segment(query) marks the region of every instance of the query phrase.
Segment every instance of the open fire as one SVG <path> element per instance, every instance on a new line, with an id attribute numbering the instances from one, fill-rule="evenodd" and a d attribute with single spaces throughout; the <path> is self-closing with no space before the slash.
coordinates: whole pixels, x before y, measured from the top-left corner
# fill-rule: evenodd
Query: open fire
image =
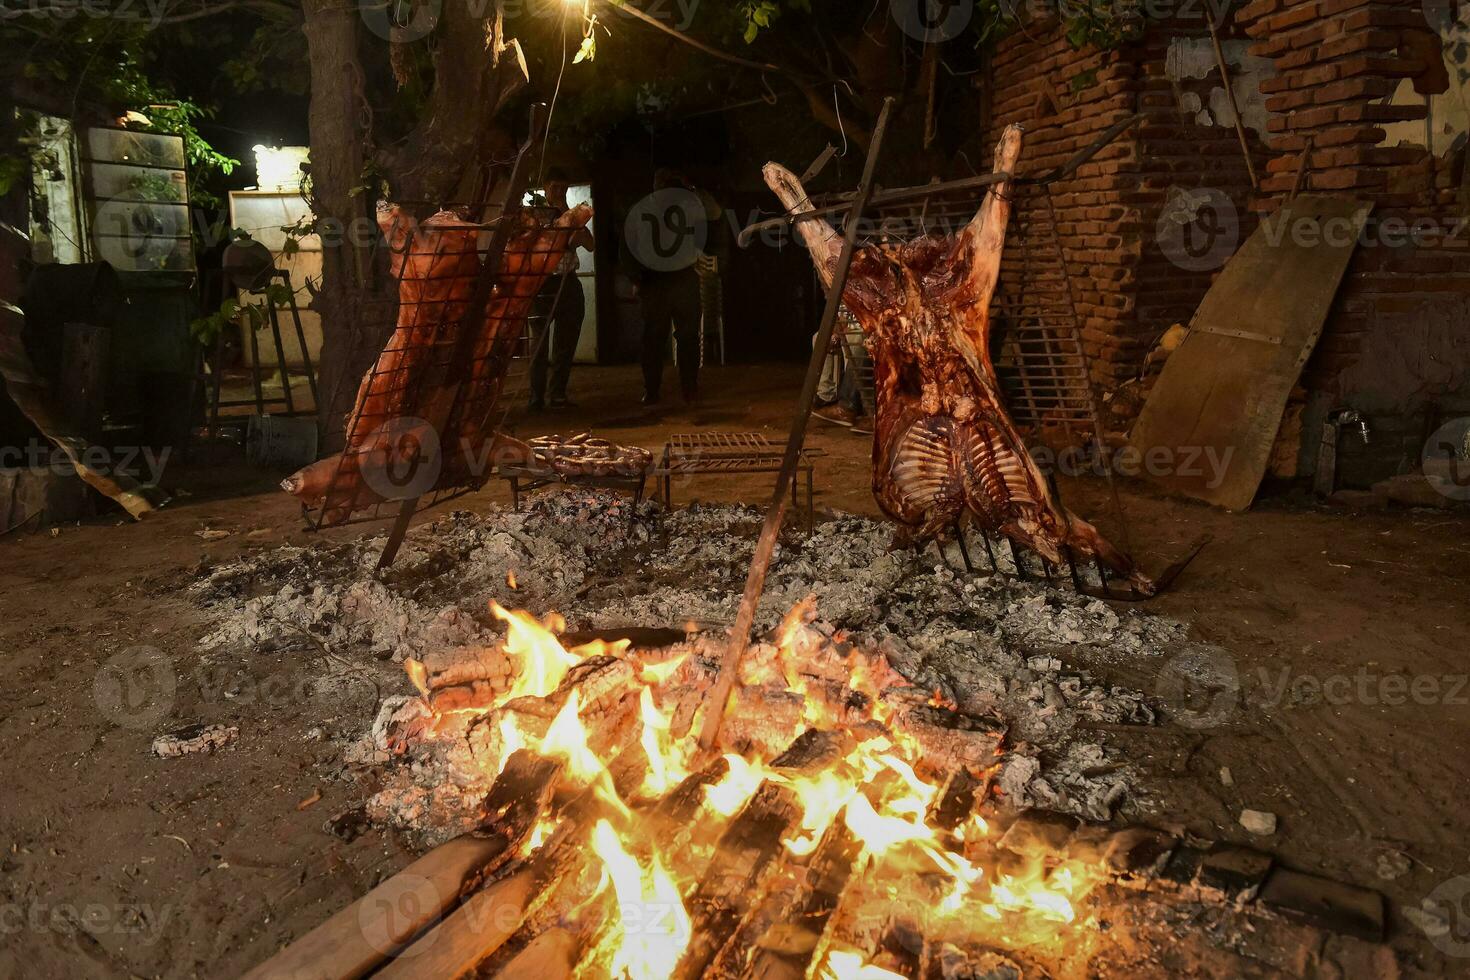
<path id="1" fill-rule="evenodd" d="M 713 659 L 691 643 L 636 648 L 627 640 L 563 646 L 561 618 L 491 607 L 508 628 L 503 651 L 512 669 L 502 677 L 409 659 L 405 668 L 422 697 L 396 714 L 393 737 L 401 748 L 416 740 L 468 737 L 493 784 L 483 817 L 518 839 L 490 877 L 533 881 L 514 923 L 478 950 L 480 976 L 530 964 L 563 975 L 651 978 L 721 975 L 867 977 L 914 976 L 922 950 L 1012 947 L 1057 941 L 1078 925 L 1078 901 L 1101 880 L 1097 865 L 1057 859 L 1042 846 L 1002 851 L 984 815 L 1004 730 L 997 722 L 963 715 L 939 695 L 913 689 L 882 657 L 812 628 L 815 601 L 807 600 L 788 613 L 773 643 L 754 645 L 744 663 L 715 755 L 701 759 L 693 736 L 713 679 Z"/>

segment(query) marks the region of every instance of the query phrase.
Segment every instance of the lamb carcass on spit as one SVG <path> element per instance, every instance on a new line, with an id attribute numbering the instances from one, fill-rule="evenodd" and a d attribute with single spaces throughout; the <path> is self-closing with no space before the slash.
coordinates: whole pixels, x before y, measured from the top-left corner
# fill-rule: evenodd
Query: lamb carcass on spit
<path id="1" fill-rule="evenodd" d="M 1005 409 L 989 350 L 990 302 L 997 283 L 1010 209 L 1008 180 L 991 185 L 976 215 L 957 236 L 927 235 L 910 241 L 867 245 L 855 251 L 842 298 L 862 327 L 873 364 L 876 401 L 872 483 L 878 504 L 890 518 L 922 540 L 939 535 L 966 521 L 1035 551 L 1051 561 L 1094 556 L 1145 594 L 1152 594 L 1155 584 L 1091 525 L 1058 504 Z M 842 236 L 824 220 L 813 218 L 794 222 L 825 285 L 831 285 L 842 247 Z M 766 182 L 792 215 L 814 210 L 798 178 L 780 164 L 768 163 L 763 171 Z M 1014 124 L 1005 130 L 996 149 L 995 172 L 1012 173 L 1020 152 L 1023 130 Z"/>
<path id="2" fill-rule="evenodd" d="M 539 290 L 567 251 L 573 235 L 592 218 L 591 206 L 582 204 L 546 222 L 524 211 L 516 212 L 483 317 L 466 317 L 483 261 L 477 245 L 483 226 L 444 210 L 418 223 L 397 207 L 383 206 L 378 223 L 393 254 L 393 272 L 399 284 L 398 321 L 394 332 L 361 383 L 355 405 L 345 424 L 349 442 L 344 451 L 306 466 L 283 481 L 281 487 L 307 505 L 321 507 L 319 526 L 329 526 L 384 501 L 383 482 L 369 477 L 411 468 L 426 442 L 438 446 L 436 489 L 484 482 L 490 461 L 530 463 L 535 453 L 521 441 L 492 430 L 510 356 Z M 475 334 L 465 344 L 461 335 L 466 328 Z M 456 358 L 468 347 L 463 363 Z"/>

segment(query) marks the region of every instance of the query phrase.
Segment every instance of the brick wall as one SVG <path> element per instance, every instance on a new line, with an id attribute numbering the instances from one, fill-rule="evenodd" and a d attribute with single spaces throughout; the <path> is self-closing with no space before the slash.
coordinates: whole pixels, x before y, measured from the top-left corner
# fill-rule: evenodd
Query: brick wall
<path id="1" fill-rule="evenodd" d="M 1429 5 L 1413 0 L 1253 0 L 1237 17 L 1254 42 L 1251 52 L 1273 60 L 1278 74 L 1261 85 L 1271 112 L 1268 175 L 1252 207 L 1261 212 L 1277 208 L 1302 168 L 1306 191 L 1350 194 L 1375 206 L 1301 382 L 1308 392 L 1303 440 L 1313 439 L 1322 417 L 1331 409 L 1350 406 L 1366 414 L 1375 433 L 1371 448 L 1358 450 L 1357 484 L 1380 478 L 1417 459 L 1427 422 L 1437 415 L 1455 415 L 1470 410 L 1470 227 L 1462 201 L 1463 150 L 1446 147 L 1438 156 L 1426 149 L 1436 139 L 1426 132 L 1427 98 L 1459 83 L 1446 68 L 1443 41 L 1430 27 Z M 1303 455 L 1304 473 L 1312 468 L 1310 454 Z"/>
<path id="2" fill-rule="evenodd" d="M 1250 186 L 1233 127 L 1200 124 L 1180 109 L 1181 87 L 1165 75 L 1169 40 L 1179 36 L 1208 37 L 1203 24 L 1159 26 L 1138 42 L 1108 53 L 1072 49 L 1058 24 L 1032 24 L 1000 41 L 995 51 L 988 88 L 988 137 L 993 140 L 1004 125 L 1018 121 L 1027 127 L 1021 166 L 1028 174 L 1058 166 L 1120 118 L 1139 111 L 1147 117 L 1071 177 L 1051 186 L 1059 235 L 1074 281 L 1078 317 L 1094 380 L 1105 391 L 1137 375 L 1148 350 L 1169 325 L 1187 319 L 1210 283 L 1211 270 L 1182 268 L 1161 250 L 1158 229 L 1161 212 L 1180 189 L 1214 188 L 1242 201 Z M 1249 233 L 1255 219 L 1242 208 L 1240 238 Z M 1219 86 L 1218 72 L 1202 84 Z"/>
<path id="3" fill-rule="evenodd" d="M 1301 382 L 1308 393 L 1302 440 L 1313 445 L 1320 418 L 1333 407 L 1357 407 L 1388 437 L 1378 443 L 1381 469 L 1410 455 L 1427 411 L 1460 414 L 1470 411 L 1470 223 L 1470 188 L 1462 143 L 1441 114 L 1427 133 L 1425 96 L 1461 83 L 1445 60 L 1470 46 L 1443 45 L 1419 0 L 1254 0 L 1236 11 L 1222 33 L 1228 59 L 1251 63 L 1254 106 L 1248 143 L 1261 185 L 1252 193 L 1234 128 L 1217 112 L 1197 112 L 1221 86 L 1211 56 L 1180 72 L 1176 47 L 1209 38 L 1204 23 L 1152 23 L 1142 40 L 1107 54 L 1073 51 L 1056 24 L 1032 24 L 998 42 L 987 92 L 990 137 L 1011 120 L 1028 125 L 1025 170 L 1052 167 L 1126 112 L 1144 112 L 1148 120 L 1054 191 L 1067 256 L 1079 284 L 1079 314 L 1095 380 L 1105 390 L 1137 375 L 1152 341 L 1173 322 L 1188 321 L 1218 268 L 1176 262 L 1160 239 L 1160 215 L 1173 212 L 1179 193 L 1223 195 L 1243 242 L 1261 216 L 1279 207 L 1302 169 L 1306 191 L 1351 194 L 1376 206 Z M 1073 95 L 1070 82 L 1080 75 L 1086 83 Z M 1315 454 L 1301 455 L 1307 473 Z"/>

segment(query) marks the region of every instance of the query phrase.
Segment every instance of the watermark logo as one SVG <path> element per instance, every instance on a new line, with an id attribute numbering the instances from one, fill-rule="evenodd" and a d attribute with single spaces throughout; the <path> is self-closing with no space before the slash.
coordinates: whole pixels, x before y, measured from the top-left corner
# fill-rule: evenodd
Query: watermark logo
<path id="1" fill-rule="evenodd" d="M 190 212 L 183 199 L 183 173 L 160 172 L 160 176 L 148 179 L 147 185 L 136 191 L 156 199 L 145 201 L 112 198 L 98 203 L 92 222 L 93 234 L 99 257 L 124 270 L 163 270 L 187 268 L 191 219 Z"/>
<path id="2" fill-rule="evenodd" d="M 1436 491 L 1450 499 L 1458 501 L 1470 501 L 1470 415 L 1445 422 L 1427 440 L 1422 451 L 1422 471 Z"/>
<path id="3" fill-rule="evenodd" d="M 395 43 L 409 43 L 421 40 L 433 32 L 439 22 L 442 12 L 442 0 L 358 0 L 359 11 L 364 24 L 371 32 L 382 39 Z"/>
<path id="4" fill-rule="evenodd" d="M 690 268 L 704 248 L 708 237 L 708 225 L 704 203 L 697 194 L 685 188 L 673 187 L 658 190 L 640 199 L 629 212 L 624 229 L 625 242 L 632 256 L 647 269 L 657 272 L 670 272 Z"/>
<path id="5" fill-rule="evenodd" d="M 1211 647 L 1194 647 L 1173 658 L 1162 667 L 1157 684 L 1157 690 L 1171 718 L 1187 728 L 1201 730 L 1218 727 L 1228 720 L 1239 704 L 1240 684 L 1235 660 L 1224 650 Z"/>
<path id="6" fill-rule="evenodd" d="M 1271 708 L 1325 704 L 1335 706 L 1354 704 L 1385 707 L 1449 705 L 1470 705 L 1466 692 L 1470 674 L 1429 674 L 1409 675 L 1393 673 L 1377 673 L 1360 666 L 1353 674 L 1341 673 L 1323 675 L 1294 673 L 1290 667 L 1283 667 L 1274 675 L 1265 666 L 1258 669 L 1260 697 L 1251 699 L 1263 707 Z"/>
<path id="7" fill-rule="evenodd" d="M 925 44 L 945 42 L 959 36 L 971 23 L 974 12 L 973 0 L 890 0 L 889 6 L 892 19 L 907 36 Z"/>
<path id="8" fill-rule="evenodd" d="M 162 25 L 169 10 L 170 0 L 0 0 L 0 22 L 22 17 L 68 21 L 80 17 L 99 20 L 103 19 L 146 24 L 149 31 Z M 211 4 L 207 3 L 201 8 L 207 12 Z"/>
<path id="9" fill-rule="evenodd" d="M 373 949 L 385 955 L 392 955 L 423 928 L 437 921 L 445 907 L 444 898 L 433 881 L 421 875 L 401 873 L 390 878 L 368 895 L 358 906 L 358 923 L 362 936 Z M 433 942 L 438 933 L 430 931 L 406 950 L 397 954 L 400 959 L 418 955 L 426 950 Z"/>
<path id="10" fill-rule="evenodd" d="M 34 439 L 21 446 L 0 446 L 0 467 L 48 470 L 61 478 L 75 474 L 77 464 L 98 472 L 125 473 L 134 475 L 145 483 L 156 485 L 161 483 L 165 469 L 172 455 L 172 449 L 166 446 L 156 451 L 152 447 L 138 446 L 103 447 L 90 444 L 76 450 L 74 455 L 46 440 Z"/>
<path id="11" fill-rule="evenodd" d="M 28 903 L 0 903 L 0 936 L 13 936 L 22 932 L 47 933 L 68 936 L 87 934 L 95 939 L 112 936 L 125 936 L 132 942 L 151 947 L 158 941 L 173 913 L 173 906 L 156 907 L 148 904 L 91 902 L 85 903 L 36 901 Z"/>
<path id="12" fill-rule="evenodd" d="M 1190 272 L 1214 271 L 1222 267 L 1235 252 L 1240 240 L 1240 224 L 1237 209 L 1224 192 L 1214 188 L 1193 189 L 1172 187 L 1156 224 L 1156 238 L 1163 254 L 1177 267 Z"/>
<path id="13" fill-rule="evenodd" d="M 405 500 L 421 496 L 434 488 L 443 470 L 443 451 L 438 431 L 424 419 L 412 417 L 400 417 L 385 422 L 368 440 L 369 449 L 361 455 L 360 469 L 364 484 L 385 501 Z"/>
<path id="14" fill-rule="evenodd" d="M 151 729 L 172 711 L 177 692 L 178 678 L 170 659 L 160 650 L 150 646 L 140 645 L 127 648 L 111 656 L 94 677 L 93 688 L 94 702 L 105 717 L 118 726 L 131 729 Z"/>
<path id="15" fill-rule="evenodd" d="M 1470 875 L 1462 875 L 1439 884 L 1423 901 L 1423 913 L 1415 919 L 1433 945 L 1448 956 L 1459 958 L 1470 957 Z"/>

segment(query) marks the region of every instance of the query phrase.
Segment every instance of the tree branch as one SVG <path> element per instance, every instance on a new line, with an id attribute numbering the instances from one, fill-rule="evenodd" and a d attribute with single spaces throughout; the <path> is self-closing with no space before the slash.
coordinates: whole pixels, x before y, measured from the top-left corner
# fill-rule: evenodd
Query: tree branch
<path id="1" fill-rule="evenodd" d="M 806 76 L 789 68 L 767 62 L 758 62 L 731 54 L 697 39 L 664 23 L 643 11 L 626 3 L 614 4 L 615 9 L 661 31 L 670 36 L 704 53 L 721 60 L 762 72 L 772 72 L 803 80 Z"/>

